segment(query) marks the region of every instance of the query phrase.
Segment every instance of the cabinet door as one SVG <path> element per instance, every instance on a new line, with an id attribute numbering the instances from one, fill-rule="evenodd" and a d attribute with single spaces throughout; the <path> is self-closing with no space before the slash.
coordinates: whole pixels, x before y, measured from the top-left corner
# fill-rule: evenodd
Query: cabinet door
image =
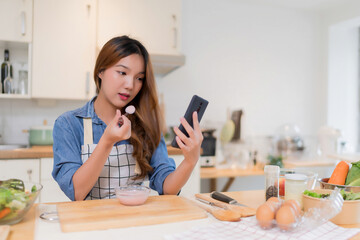
<path id="1" fill-rule="evenodd" d="M 155 54 L 179 54 L 180 50 L 180 44 L 181 34 L 180 30 L 181 16 L 181 1 L 179 0 L 119 0 L 100 0 L 98 8 L 98 45 L 100 48 L 110 39 L 115 36 L 124 35 L 128 35 L 137 39 L 143 43 L 150 53 Z"/>
<path id="2" fill-rule="evenodd" d="M 13 178 L 17 178 L 26 181 L 40 183 L 40 177 L 39 179 L 40 173 L 39 171 L 40 167 L 40 160 L 38 159 L 10 159 L 8 160 L 0 160 L 0 178 L 1 180 Z"/>
<path id="3" fill-rule="evenodd" d="M 0 3 L 0 40 L 8 41 L 23 42 L 31 42 L 32 36 L 32 10 L 33 0 L 1 0 Z"/>
<path id="4" fill-rule="evenodd" d="M 40 158 L 41 168 L 40 180 L 43 187 L 43 189 L 40 196 L 40 202 L 44 203 L 49 202 L 59 202 L 70 201 L 70 200 L 62 191 L 57 183 L 53 178 L 51 174 L 52 174 L 53 166 L 53 158 L 42 158 L 41 160 Z"/>
<path id="5" fill-rule="evenodd" d="M 32 97 L 37 98 L 68 99 L 82 100 L 91 98 L 94 94 L 95 85 L 93 80 L 92 73 L 95 60 L 96 42 L 96 0 L 64 0 L 60 1 L 56 0 L 34 0 L 33 57 Z"/>

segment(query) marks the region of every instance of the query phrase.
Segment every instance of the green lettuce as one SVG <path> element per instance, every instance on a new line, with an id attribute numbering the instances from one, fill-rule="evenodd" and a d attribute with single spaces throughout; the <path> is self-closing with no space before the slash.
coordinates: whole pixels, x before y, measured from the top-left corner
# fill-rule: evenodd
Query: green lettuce
<path id="1" fill-rule="evenodd" d="M 346 182 L 345 180 L 345 185 L 349 185 L 354 182 L 358 179 L 360 179 L 360 161 L 352 163 L 352 166 L 349 171 L 347 175 Z"/>
<path id="2" fill-rule="evenodd" d="M 359 193 L 347 192 L 346 192 L 343 190 L 342 189 L 340 193 L 342 194 L 344 200 L 360 200 L 360 191 Z"/>

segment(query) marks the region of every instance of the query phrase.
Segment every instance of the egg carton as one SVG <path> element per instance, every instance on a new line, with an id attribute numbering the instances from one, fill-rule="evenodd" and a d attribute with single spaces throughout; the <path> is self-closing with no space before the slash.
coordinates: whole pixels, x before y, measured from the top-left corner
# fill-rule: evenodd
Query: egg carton
<path id="1" fill-rule="evenodd" d="M 257 209 L 256 218 L 259 226 L 263 229 L 270 229 L 276 227 L 285 232 L 292 231 L 310 230 L 315 228 L 326 222 L 336 216 L 341 211 L 344 201 L 340 193 L 340 190 L 334 190 L 326 201 L 324 198 L 323 204 L 320 204 L 320 207 L 312 208 L 308 209 L 306 212 L 302 212 L 298 203 L 296 200 L 286 201 L 279 199 L 272 198 Z"/>

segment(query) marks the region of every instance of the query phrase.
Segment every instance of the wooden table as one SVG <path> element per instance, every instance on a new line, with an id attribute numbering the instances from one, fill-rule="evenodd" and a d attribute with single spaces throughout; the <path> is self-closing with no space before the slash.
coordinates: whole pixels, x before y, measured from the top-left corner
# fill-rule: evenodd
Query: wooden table
<path id="1" fill-rule="evenodd" d="M 20 223 L 11 226 L 11 231 L 8 240 L 33 240 L 34 238 L 35 217 L 35 213 L 36 205 L 35 205 Z M 250 207 L 256 208 L 265 201 L 265 196 L 263 190 L 254 190 L 250 191 L 227 192 L 226 194 L 231 197 L 242 203 L 247 205 Z M 360 224 L 354 224 L 350 225 L 338 225 L 346 228 L 360 228 Z M 360 240 L 360 234 L 350 239 L 354 240 Z M 143 237 L 146 238 L 146 236 Z"/>
<path id="2" fill-rule="evenodd" d="M 210 179 L 210 191 L 215 191 L 217 187 L 217 178 L 228 178 L 227 182 L 221 191 L 223 192 L 227 192 L 234 181 L 236 177 L 257 176 L 264 175 L 263 169 L 257 168 L 246 169 L 236 168 L 228 168 L 206 167 L 202 167 L 200 170 L 200 175 L 201 179 Z M 331 159 L 324 160 L 304 161 L 284 161 L 284 168 L 294 169 L 298 167 L 326 167 L 335 165 L 335 160 Z"/>
<path id="3" fill-rule="evenodd" d="M 228 179 L 225 185 L 221 191 L 226 193 L 234 181 L 236 177 L 253 176 L 257 176 L 264 175 L 264 171 L 261 169 L 254 168 L 250 169 L 230 168 L 220 168 L 212 167 L 208 168 L 203 166 L 200 170 L 200 175 L 201 179 L 210 179 L 210 191 L 215 191 L 217 187 L 216 180 L 217 182 L 217 178 L 224 178 L 222 177 L 228 178 Z"/>

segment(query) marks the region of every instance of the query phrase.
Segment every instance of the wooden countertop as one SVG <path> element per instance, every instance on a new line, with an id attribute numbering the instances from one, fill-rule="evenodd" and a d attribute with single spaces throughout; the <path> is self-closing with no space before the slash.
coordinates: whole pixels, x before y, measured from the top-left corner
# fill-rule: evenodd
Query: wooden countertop
<path id="1" fill-rule="evenodd" d="M 0 159 L 25 159 L 30 158 L 28 159 L 35 158 L 52 158 L 53 156 L 53 151 L 52 146 L 33 146 L 29 148 L 22 148 L 11 150 L 1 150 L 0 153 Z"/>
<path id="2" fill-rule="evenodd" d="M 8 240 L 30 240 L 34 239 L 34 234 L 36 209 L 36 205 L 32 207 L 32 208 L 21 222 L 17 224 L 11 226 L 10 232 Z M 253 190 L 251 191 L 227 192 L 226 194 L 231 197 L 235 199 L 239 202 L 249 206 L 250 207 L 256 208 L 260 205 L 265 201 L 264 190 Z M 350 225 L 340 225 L 341 227 L 350 228 L 360 228 L 360 224 L 354 224 Z M 353 239 L 351 240 L 360 239 L 360 234 L 350 239 Z"/>
<path id="3" fill-rule="evenodd" d="M 24 159 L 43 158 L 52 158 L 53 156 L 53 150 L 52 146 L 33 146 L 30 148 L 22 148 L 11 150 L 0 150 L 0 159 Z M 168 153 L 170 155 L 182 155 L 182 153 L 180 149 L 174 148 L 170 146 L 167 147 Z"/>
<path id="4" fill-rule="evenodd" d="M 226 177 L 236 177 L 249 176 L 260 175 L 264 175 L 264 171 L 261 169 L 250 169 L 230 168 L 220 168 L 212 167 L 208 168 L 203 166 L 200 170 L 200 177 L 203 179 L 208 179 Z"/>

